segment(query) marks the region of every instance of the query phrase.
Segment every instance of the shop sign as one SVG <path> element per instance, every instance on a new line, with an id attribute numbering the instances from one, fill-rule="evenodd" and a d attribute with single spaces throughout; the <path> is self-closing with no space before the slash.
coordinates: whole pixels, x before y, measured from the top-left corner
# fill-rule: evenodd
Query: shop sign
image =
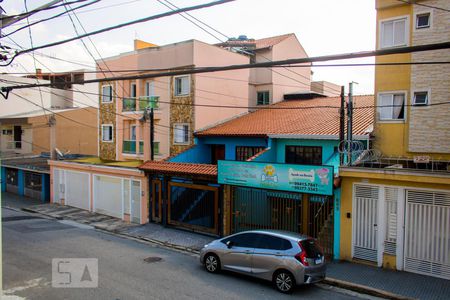
<path id="1" fill-rule="evenodd" d="M 292 164 L 263 163 L 255 162 L 226 161 L 218 161 L 218 183 L 223 184 L 260 188 L 313 194 L 328 195 L 333 195 L 333 166 L 327 166 L 300 165 Z"/>

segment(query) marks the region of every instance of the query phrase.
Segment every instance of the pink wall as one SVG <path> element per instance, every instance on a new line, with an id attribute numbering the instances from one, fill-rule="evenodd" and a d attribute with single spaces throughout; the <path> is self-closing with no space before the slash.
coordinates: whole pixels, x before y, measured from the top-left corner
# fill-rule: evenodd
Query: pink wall
<path id="1" fill-rule="evenodd" d="M 276 102 L 283 100 L 283 94 L 301 91 L 309 91 L 311 82 L 311 68 L 309 67 L 297 68 L 292 68 L 289 70 L 282 68 L 277 68 L 275 69 L 279 74 L 272 72 L 273 80 L 273 101 Z M 303 58 L 308 56 L 303 48 L 295 36 L 296 35 L 292 35 L 279 43 L 273 46 L 273 60 L 281 60 L 295 58 Z"/>
<path id="2" fill-rule="evenodd" d="M 248 101 L 248 87 L 249 69 L 238 70 L 199 74 L 195 74 L 195 87 L 194 98 L 195 104 L 218 105 L 225 106 L 240 107 L 242 108 L 220 108 L 195 106 L 195 130 L 202 128 L 243 113 L 247 111 Z M 196 67 L 219 66 L 234 64 L 242 64 L 249 63 L 249 58 L 243 55 L 238 54 L 198 41 L 194 41 L 194 62 Z"/>

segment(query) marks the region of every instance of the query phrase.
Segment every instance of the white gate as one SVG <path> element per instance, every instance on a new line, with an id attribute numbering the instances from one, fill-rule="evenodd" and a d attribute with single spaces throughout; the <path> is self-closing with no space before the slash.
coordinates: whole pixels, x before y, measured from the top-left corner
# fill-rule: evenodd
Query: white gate
<path id="1" fill-rule="evenodd" d="M 443 278 L 450 279 L 450 193 L 446 192 L 436 192 L 413 190 L 408 190 L 406 197 L 407 202 L 406 207 L 404 260 L 405 271 L 408 271 Z"/>
<path id="2" fill-rule="evenodd" d="M 378 244 L 377 231 L 379 187 L 375 186 L 359 185 L 355 185 L 354 187 L 353 216 L 353 257 L 359 259 L 375 262 L 378 262 Z"/>
<path id="3" fill-rule="evenodd" d="M 123 218 L 122 195 L 122 179 L 116 177 L 94 175 L 94 211 L 100 213 L 108 215 L 119 218 Z"/>
<path id="4" fill-rule="evenodd" d="M 85 173 L 65 170 L 65 204 L 71 206 L 87 210 L 90 210 L 90 173 Z"/>

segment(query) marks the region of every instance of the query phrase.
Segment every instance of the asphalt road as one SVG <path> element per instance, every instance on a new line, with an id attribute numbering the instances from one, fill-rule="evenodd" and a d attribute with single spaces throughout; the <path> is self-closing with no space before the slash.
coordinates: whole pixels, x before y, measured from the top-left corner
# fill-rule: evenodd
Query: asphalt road
<path id="1" fill-rule="evenodd" d="M 29 214 L 8 209 L 2 209 L 3 241 L 3 286 L 6 296 L 12 299 L 180 299 L 280 299 L 286 298 L 327 299 L 357 299 L 358 294 L 347 293 L 333 288 L 327 289 L 311 286 L 300 287 L 291 295 L 284 295 L 274 290 L 270 283 L 230 273 L 210 274 L 204 271 L 198 260 L 197 256 L 191 255 L 106 234 L 77 224 L 39 218 L 34 218 Z M 52 288 L 52 262 L 52 258 L 98 258 L 98 272 L 99 276 L 97 288 Z M 145 258 L 162 258 L 156 262 L 145 262 Z M 87 279 L 93 279 L 92 268 Z"/>

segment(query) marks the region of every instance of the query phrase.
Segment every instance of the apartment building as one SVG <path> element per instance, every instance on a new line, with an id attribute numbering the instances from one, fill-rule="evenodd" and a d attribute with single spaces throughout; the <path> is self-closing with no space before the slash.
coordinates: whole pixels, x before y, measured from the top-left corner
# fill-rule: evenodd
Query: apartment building
<path id="1" fill-rule="evenodd" d="M 448 104 L 450 89 L 450 70 L 446 65 L 436 64 L 393 66 L 375 66 L 375 92 L 377 109 L 375 118 L 373 148 L 369 159 L 362 160 L 359 164 L 341 168 L 342 187 L 341 240 L 340 258 L 350 260 L 362 260 L 379 266 L 450 279 L 450 117 L 450 108 Z M 450 13 L 437 8 L 450 9 L 450 2 L 443 0 L 417 1 L 413 4 L 387 0 L 377 0 L 377 48 L 381 49 L 437 43 L 450 40 Z M 436 62 L 448 60 L 449 54 L 448 50 L 441 50 L 401 54 L 377 57 L 376 63 L 395 62 Z"/>

